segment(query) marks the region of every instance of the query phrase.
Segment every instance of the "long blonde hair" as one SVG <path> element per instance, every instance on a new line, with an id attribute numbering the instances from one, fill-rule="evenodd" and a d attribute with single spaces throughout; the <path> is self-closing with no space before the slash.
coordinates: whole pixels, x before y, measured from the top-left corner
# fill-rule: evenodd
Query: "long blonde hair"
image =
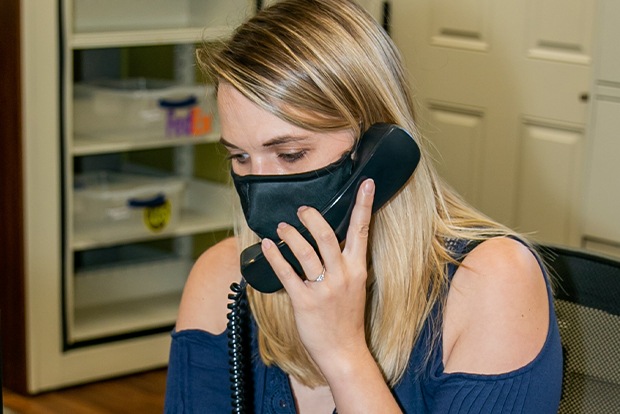
<path id="1" fill-rule="evenodd" d="M 217 47 L 208 44 L 197 54 L 201 67 L 215 82 L 227 82 L 260 107 L 286 121 L 309 130 L 333 130 L 352 129 L 359 134 L 375 122 L 396 123 L 410 131 L 422 149 L 422 157 L 414 175 L 400 193 L 374 215 L 371 226 L 366 324 L 367 344 L 389 384 L 394 385 L 404 374 L 413 346 L 434 306 L 442 303 L 447 290 L 446 265 L 453 260 L 445 245 L 446 240 L 452 238 L 483 239 L 495 235 L 512 234 L 509 230 L 490 220 L 467 205 L 439 179 L 430 162 L 423 140 L 416 128 L 413 101 L 400 55 L 389 36 L 361 7 L 349 0 L 283 0 L 262 11 L 238 28 L 230 39 Z M 274 363 L 301 382 L 312 387 L 326 383 L 323 376 L 307 354 L 298 336 L 289 297 L 283 290 L 274 294 L 263 294 L 249 288 L 250 306 L 259 327 L 259 346 L 262 359 L 268 364 Z M 241 249 L 257 241 L 240 214 L 236 230 Z"/>

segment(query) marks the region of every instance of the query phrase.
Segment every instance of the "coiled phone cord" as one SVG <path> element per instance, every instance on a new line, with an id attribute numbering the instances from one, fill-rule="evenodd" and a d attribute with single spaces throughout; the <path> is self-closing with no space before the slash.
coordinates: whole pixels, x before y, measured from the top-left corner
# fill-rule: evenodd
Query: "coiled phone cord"
<path id="1" fill-rule="evenodd" d="M 229 312 L 227 316 L 229 369 L 230 378 L 232 414 L 246 414 L 246 397 L 248 393 L 248 387 L 246 387 L 245 366 L 248 359 L 248 354 L 244 354 L 244 350 L 250 337 L 249 332 L 248 318 L 246 316 L 248 308 L 246 292 L 246 281 L 242 279 L 241 283 L 233 283 L 230 287 L 232 292 L 227 297 L 233 301 L 227 305 Z M 251 367 L 248 363 L 249 370 Z"/>

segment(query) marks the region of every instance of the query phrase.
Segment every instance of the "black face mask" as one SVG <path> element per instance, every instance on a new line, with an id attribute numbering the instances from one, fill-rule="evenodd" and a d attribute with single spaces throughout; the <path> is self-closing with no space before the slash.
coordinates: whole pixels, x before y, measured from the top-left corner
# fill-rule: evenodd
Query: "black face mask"
<path id="1" fill-rule="evenodd" d="M 337 193 L 351 175 L 352 167 L 351 153 L 347 153 L 340 160 L 321 169 L 298 174 L 280 175 L 250 175 L 240 176 L 231 171 L 233 181 L 240 198 L 243 211 L 248 225 L 259 237 L 279 240 L 276 230 L 279 223 L 284 222 L 298 228 L 302 225 L 297 216 L 298 207 L 305 206 L 313 207 L 321 211 Z"/>

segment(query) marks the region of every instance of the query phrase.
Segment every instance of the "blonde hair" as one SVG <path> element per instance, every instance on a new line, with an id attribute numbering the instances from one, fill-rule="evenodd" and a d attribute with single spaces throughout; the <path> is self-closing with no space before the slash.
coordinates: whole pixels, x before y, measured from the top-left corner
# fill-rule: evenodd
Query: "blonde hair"
<path id="1" fill-rule="evenodd" d="M 374 215 L 371 225 L 366 320 L 367 344 L 389 384 L 394 385 L 404 374 L 414 345 L 433 308 L 442 304 L 447 290 L 446 265 L 453 261 L 445 241 L 452 238 L 483 239 L 493 236 L 512 234 L 508 229 L 490 220 L 470 207 L 437 177 L 416 127 L 413 101 L 400 55 L 389 36 L 361 7 L 349 0 L 283 0 L 260 12 L 237 29 L 231 39 L 216 48 L 208 44 L 197 54 L 202 69 L 217 82 L 227 82 L 260 107 L 286 121 L 309 130 L 339 130 L 351 128 L 358 134 L 377 122 L 396 123 L 411 132 L 422 149 L 421 160 L 413 177 L 397 196 Z M 323 376 L 307 354 L 298 336 L 289 297 L 283 290 L 274 294 L 263 294 L 249 288 L 250 305 L 258 325 L 260 354 L 266 364 L 275 364 L 304 384 L 312 387 L 326 383 Z M 240 214 L 236 230 L 241 249 L 257 242 Z"/>

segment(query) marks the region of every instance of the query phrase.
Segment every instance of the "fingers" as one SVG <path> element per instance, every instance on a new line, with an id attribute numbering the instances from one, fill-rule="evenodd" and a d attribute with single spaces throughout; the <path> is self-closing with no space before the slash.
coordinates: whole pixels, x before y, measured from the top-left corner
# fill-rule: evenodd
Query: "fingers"
<path id="1" fill-rule="evenodd" d="M 332 228 L 316 209 L 305 207 L 301 207 L 298 213 L 300 220 L 309 231 L 316 242 L 324 265 L 327 270 L 332 273 L 340 272 L 342 264 L 341 261 L 341 251 L 339 242 Z"/>
<path id="2" fill-rule="evenodd" d="M 289 263 L 285 259 L 279 251 L 275 244 L 272 240 L 266 238 L 262 240 L 261 245 L 263 253 L 279 279 L 286 291 L 290 293 L 298 289 L 299 285 L 303 285 L 303 282 Z"/>
<path id="3" fill-rule="evenodd" d="M 332 228 L 316 209 L 305 207 L 301 207 L 298 212 L 299 219 L 309 231 L 317 243 L 321 256 L 320 258 L 308 241 L 292 226 L 282 222 L 277 229 L 278 235 L 289 247 L 300 263 L 309 280 L 314 280 L 323 270 L 324 266 L 328 273 L 342 274 L 344 270 L 343 253 L 353 258 L 353 262 L 360 268 L 360 273 L 365 274 L 366 254 L 375 188 L 373 180 L 369 179 L 363 182 L 358 192 L 355 205 L 353 209 L 347 234 L 345 250 L 341 251 L 339 242 Z M 265 256 L 289 293 L 291 288 L 304 285 L 289 263 L 282 256 L 272 241 L 265 239 L 262 246 Z"/>
<path id="4" fill-rule="evenodd" d="M 321 259 L 312 246 L 294 227 L 284 223 L 280 223 L 277 230 L 279 236 L 289 247 L 301 265 L 304 273 L 308 278 L 310 280 L 314 280 L 322 271 L 324 265 Z"/>
<path id="5" fill-rule="evenodd" d="M 279 236 L 288 246 L 303 268 L 303 272 L 307 275 L 308 280 L 313 281 L 323 273 L 323 264 L 321 259 L 312 246 L 294 227 L 284 223 L 280 223 L 277 230 Z M 263 253 L 267 259 L 286 290 L 292 295 L 292 290 L 297 289 L 304 284 L 301 278 L 283 256 L 271 240 L 264 239 L 262 243 Z"/>
<path id="6" fill-rule="evenodd" d="M 354 256 L 358 255 L 365 258 L 367 249 L 373 201 L 374 199 L 375 185 L 373 179 L 367 179 L 361 185 L 356 198 L 356 203 L 352 212 L 351 219 L 347 233 L 345 251 L 346 253 Z"/>

